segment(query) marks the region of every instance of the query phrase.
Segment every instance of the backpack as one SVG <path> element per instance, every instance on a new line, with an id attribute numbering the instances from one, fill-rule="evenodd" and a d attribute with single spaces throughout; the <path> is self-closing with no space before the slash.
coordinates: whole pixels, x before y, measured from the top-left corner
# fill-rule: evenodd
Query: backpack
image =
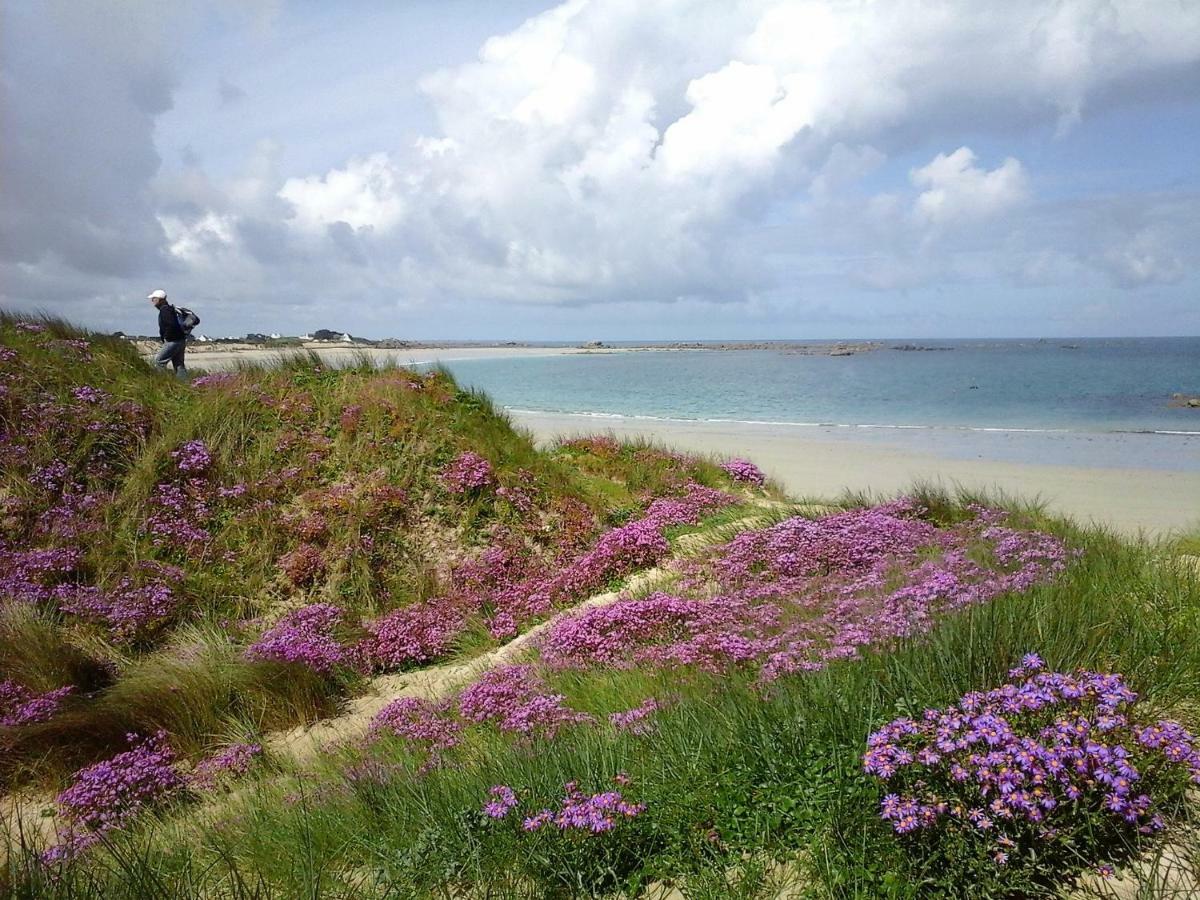
<path id="1" fill-rule="evenodd" d="M 185 334 L 190 334 L 193 330 L 200 322 L 199 316 L 189 309 L 182 307 L 176 307 L 175 310 L 176 317 L 180 327 Z"/>

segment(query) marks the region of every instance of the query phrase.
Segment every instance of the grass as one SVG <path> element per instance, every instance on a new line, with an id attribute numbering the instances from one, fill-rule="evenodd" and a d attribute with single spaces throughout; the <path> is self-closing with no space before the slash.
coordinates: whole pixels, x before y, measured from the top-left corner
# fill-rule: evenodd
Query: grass
<path id="1" fill-rule="evenodd" d="M 336 773 L 365 757 L 352 748 L 305 771 L 269 775 L 228 803 L 218 825 L 201 833 L 182 814 L 120 839 L 120 852 L 173 889 L 169 896 L 195 896 L 219 885 L 252 884 L 261 896 L 436 896 L 469 888 L 472 896 L 592 896 L 604 892 L 632 896 L 653 882 L 675 882 L 694 896 L 765 896 L 772 878 L 797 881 L 800 897 L 925 897 L 920 877 L 876 815 L 879 787 L 861 773 L 859 761 L 867 734 L 892 717 L 951 703 L 966 691 L 1002 682 L 1015 659 L 1035 648 L 1052 668 L 1124 672 L 1155 708 L 1195 726 L 1200 694 L 1200 587 L 1195 577 L 1160 564 L 1156 548 L 1125 544 L 1109 535 L 1059 526 L 1084 553 L 1057 582 L 952 616 L 927 638 L 776 685 L 766 698 L 747 680 L 632 672 L 569 676 L 557 685 L 583 708 L 599 715 L 629 707 L 648 694 L 675 692 L 681 699 L 660 716 L 656 734 L 640 739 L 584 728 L 536 750 L 493 734 L 467 749 L 461 765 L 416 777 L 419 762 L 396 741 L 371 750 L 373 759 L 396 768 L 385 776 L 348 782 Z M 491 784 L 509 784 L 537 803 L 551 802 L 568 780 L 599 790 L 619 772 L 632 778 L 632 792 L 651 812 L 604 849 L 525 840 L 477 813 Z M 126 876 L 113 855 L 102 854 L 79 876 L 109 890 Z"/>
<path id="2" fill-rule="evenodd" d="M 550 554 L 565 533 L 584 544 L 606 527 L 627 520 L 647 499 L 687 480 L 729 486 L 712 460 L 684 459 L 647 444 L 625 447 L 610 461 L 563 449 L 540 450 L 479 392 L 459 389 L 446 370 L 417 373 L 394 366 L 377 367 L 365 355 L 334 371 L 312 353 L 284 353 L 271 365 L 244 365 L 225 384 L 195 389 L 151 369 L 128 341 L 90 334 L 52 317 L 38 320 L 30 332 L 17 317 L 0 313 L 0 342 L 17 360 L 1 366 L 0 425 L 23 442 L 21 457 L 0 457 L 0 513 L 0 540 L 15 546 L 79 545 L 85 553 L 78 577 L 103 588 L 117 584 L 147 560 L 183 565 L 179 612 L 160 626 L 125 640 L 76 617 L 0 602 L 0 675 L 39 691 L 73 683 L 77 694 L 57 720 L 17 731 L 0 729 L 0 783 L 57 786 L 78 764 L 123 748 L 124 733 L 165 726 L 189 753 L 210 747 L 224 731 L 312 720 L 355 689 L 354 679 L 313 684 L 244 661 L 240 649 L 286 611 L 311 602 L 332 602 L 362 620 L 445 592 L 451 565 L 481 551 L 498 531 L 517 532 L 533 554 Z M 203 487 L 212 539 L 198 555 L 156 544 L 144 525 L 156 509 L 156 489 L 175 478 L 174 450 L 195 439 L 202 439 L 215 460 Z M 42 536 L 39 516 L 61 519 L 30 475 L 59 463 L 99 505 L 97 520 L 82 541 Z M 489 460 L 499 483 L 526 492 L 533 511 L 526 513 L 485 493 L 449 497 L 437 479 L 442 466 L 468 448 Z M 318 576 L 299 585 L 288 580 L 278 562 L 301 542 L 314 546 L 327 562 Z M 215 491 L 245 485 L 254 503 L 221 502 Z M 475 652 L 493 642 L 479 626 L 464 639 L 461 652 Z M 101 390 L 106 398 L 95 404 L 71 399 L 80 388 Z M 376 490 L 396 490 L 401 501 L 381 506 Z M 309 520 L 320 526 L 298 537 Z"/>
<path id="3" fill-rule="evenodd" d="M 605 670 L 554 674 L 553 689 L 599 722 L 652 696 L 671 699 L 648 736 L 635 736 L 604 727 L 572 729 L 534 744 L 486 728 L 471 730 L 447 767 L 425 768 L 426 758 L 397 739 L 335 747 L 302 762 L 275 751 L 249 776 L 216 795 L 169 804 L 61 870 L 41 867 L 30 832 L 8 824 L 0 893 L 15 897 L 630 897 L 674 885 L 691 897 L 772 897 L 783 882 L 801 898 L 933 897 L 936 874 L 905 851 L 877 813 L 882 787 L 860 769 L 865 738 L 889 719 L 951 704 L 964 693 L 1002 683 L 1015 660 L 1034 650 L 1053 668 L 1122 672 L 1157 713 L 1200 727 L 1200 573 L 1169 559 L 1194 550 L 1195 535 L 1165 545 L 1134 542 L 1051 518 L 1035 504 L 919 486 L 913 492 L 938 523 L 961 522 L 972 504 L 1004 505 L 1019 525 L 1055 532 L 1079 554 L 1055 581 L 946 617 L 931 634 L 763 688 L 747 675 L 714 676 L 691 670 Z M 0 315 L 0 338 L 23 354 L 24 381 L 61 399 L 82 379 L 145 408 L 146 433 L 118 439 L 119 455 L 51 429 L 29 444 L 35 464 L 66 454 L 77 472 L 111 457 L 110 470 L 85 476 L 104 498 L 103 529 L 87 539 L 86 575 L 106 584 L 148 558 L 185 564 L 185 613 L 138 641 L 118 642 L 95 627 L 43 607 L 0 603 L 0 675 L 40 691 L 74 683 L 79 695 L 47 722 L 0 731 L 7 783 L 55 790 L 71 769 L 120 749 L 125 732 L 165 729 L 186 758 L 330 714 L 365 685 L 352 671 L 331 679 L 294 667 L 246 661 L 244 643 L 288 609 L 315 600 L 334 601 L 365 617 L 446 591 L 449 565 L 484 548 L 498 529 L 513 528 L 534 548 L 584 521 L 589 535 L 633 518 L 647 499 L 687 480 L 729 488 L 713 460 L 683 460 L 651 443 L 572 442 L 540 451 L 479 393 L 459 390 L 447 373 L 435 371 L 419 392 L 400 385 L 414 374 L 359 363 L 334 372 L 302 353 L 238 372 L 232 385 L 195 390 L 148 370 L 127 343 L 96 338 L 49 319 L 41 336 L 17 332 L 13 318 Z M 261 495 L 272 503 L 257 512 L 221 507 L 214 517 L 212 546 L 199 561 L 155 546 L 142 529 L 157 484 L 170 475 L 173 450 L 199 436 L 211 447 L 223 484 L 265 485 L 291 465 L 304 474 Z M 570 780 L 590 792 L 612 788 L 618 775 L 630 779 L 625 794 L 648 808 L 602 840 L 525 833 L 479 812 L 493 784 L 512 786 L 527 812 L 556 803 Z M 756 500 L 668 532 L 677 556 L 695 555 L 698 541 L 728 540 L 753 516 L 759 528 L 816 508 L 789 505 L 773 487 Z M 489 459 L 501 484 L 531 490 L 536 511 L 524 518 L 516 508 L 478 496 L 447 496 L 436 480 L 441 467 L 467 448 Z M 311 515 L 325 522 L 306 539 L 326 552 L 329 565 L 311 584 L 290 584 L 277 563 Z M 369 495 L 335 498 L 342 483 L 399 488 L 406 503 L 391 512 Z M 3 497 L 41 503 L 19 464 L 3 462 Z M 65 368 L 52 340 L 91 340 L 91 362 L 84 370 Z M 1178 854 L 1196 860 L 1195 824 L 1184 807 L 1172 833 Z M 478 622 L 458 642 L 456 658 L 468 658 L 497 646 Z M 1141 890 L 1150 891 L 1161 846 L 1130 844 L 1126 852 L 1149 854 Z M 33 534 L 29 516 L 0 536 L 10 541 Z M 966 882 L 954 896 L 1035 896 L 1041 893 L 974 893 Z M 865 505 L 879 498 L 846 495 L 834 507 Z M 11 428 L 15 407 L 0 397 L 0 415 Z M 374 554 L 359 552 L 364 534 L 375 540 Z M 1061 872 L 1064 892 L 1082 870 Z M 352 427 L 342 417 L 362 407 Z"/>

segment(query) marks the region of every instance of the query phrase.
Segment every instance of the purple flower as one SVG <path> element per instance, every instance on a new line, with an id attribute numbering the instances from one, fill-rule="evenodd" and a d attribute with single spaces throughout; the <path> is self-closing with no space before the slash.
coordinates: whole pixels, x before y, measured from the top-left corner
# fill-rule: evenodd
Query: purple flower
<path id="1" fill-rule="evenodd" d="M 740 458 L 735 458 L 723 463 L 719 466 L 735 481 L 761 487 L 765 482 L 765 476 L 759 468 L 750 461 Z"/>
<path id="2" fill-rule="evenodd" d="M 451 701 L 436 703 L 417 698 L 399 698 L 386 705 L 373 719 L 370 728 L 371 735 L 388 734 L 403 738 L 414 744 L 435 754 L 459 745 L 463 723 L 452 716 Z"/>
<path id="3" fill-rule="evenodd" d="M 261 756 L 263 749 L 260 744 L 242 743 L 233 743 L 199 763 L 188 780 L 192 787 L 203 790 L 212 790 L 224 780 L 243 776 L 249 772 L 255 760 Z"/>
<path id="4" fill-rule="evenodd" d="M 201 440 L 193 440 L 187 442 L 170 454 L 175 461 L 179 471 L 188 475 L 193 475 L 207 471 L 213 463 L 213 458 L 206 444 Z"/>
<path id="5" fill-rule="evenodd" d="M 649 735 L 653 730 L 653 724 L 650 717 L 662 707 L 655 698 L 649 697 L 640 705 L 627 711 L 610 714 L 609 719 L 614 728 L 639 736 Z"/>
<path id="6" fill-rule="evenodd" d="M 185 784 L 176 767 L 176 756 L 166 741 L 167 733 L 160 731 L 148 738 L 128 735 L 131 749 L 78 771 L 71 786 L 58 795 L 56 801 L 63 824 L 60 830 L 60 846 L 46 857 L 48 863 L 67 857 L 95 842 L 98 836 L 126 825 L 144 809 L 179 791 Z"/>
<path id="7" fill-rule="evenodd" d="M 898 834 L 939 829 L 996 832 L 994 854 L 997 864 L 1006 864 L 1013 848 L 1024 847 L 1038 854 L 1038 842 L 1079 840 L 1097 817 L 1139 833 L 1152 834 L 1164 827 L 1154 799 L 1162 789 L 1179 790 L 1183 780 L 1200 772 L 1200 756 L 1196 739 L 1176 722 L 1135 725 L 1137 696 L 1118 675 L 1081 671 L 1069 674 L 1045 671 L 1041 658 L 1029 653 L 1017 669 L 1019 680 L 988 691 L 965 695 L 954 708 L 926 711 L 920 722 L 899 718 L 868 737 L 863 768 L 883 780 L 888 791 L 881 805 L 881 815 Z M 949 810 L 968 810 L 966 817 Z"/>
<path id="8" fill-rule="evenodd" d="M 42 694 L 35 694 L 12 680 L 2 680 L 0 684 L 0 726 L 14 727 L 48 720 L 57 712 L 63 700 L 73 692 L 74 687 L 70 685 L 58 688 Z"/>
<path id="9" fill-rule="evenodd" d="M 466 451 L 459 454 L 442 472 L 440 477 L 443 484 L 451 493 L 462 494 L 491 484 L 494 479 L 492 467 L 488 460 L 471 451 Z"/>
<path id="10" fill-rule="evenodd" d="M 493 819 L 503 819 L 517 806 L 518 802 L 516 795 L 510 787 L 503 785 L 497 785 L 489 789 L 490 800 L 483 807 L 484 814 Z"/>
<path id="11" fill-rule="evenodd" d="M 318 603 L 306 606 L 287 615 L 267 631 L 245 651 L 248 659 L 301 664 L 319 673 L 328 673 L 338 666 L 348 664 L 351 658 L 347 648 L 338 641 L 333 633 L 345 614 L 340 608 L 329 604 Z"/>

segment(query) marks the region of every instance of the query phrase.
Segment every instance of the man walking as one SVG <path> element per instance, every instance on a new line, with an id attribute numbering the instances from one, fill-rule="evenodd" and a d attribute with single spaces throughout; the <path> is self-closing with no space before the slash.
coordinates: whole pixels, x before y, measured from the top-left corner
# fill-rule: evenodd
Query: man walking
<path id="1" fill-rule="evenodd" d="M 167 302 L 167 295 L 164 290 L 158 289 L 149 294 L 148 298 L 158 310 L 158 320 L 160 337 L 164 343 L 154 360 L 154 365 L 165 369 L 169 361 L 173 366 L 176 377 L 186 379 L 188 374 L 184 362 L 187 336 L 180 324 L 174 307 Z"/>

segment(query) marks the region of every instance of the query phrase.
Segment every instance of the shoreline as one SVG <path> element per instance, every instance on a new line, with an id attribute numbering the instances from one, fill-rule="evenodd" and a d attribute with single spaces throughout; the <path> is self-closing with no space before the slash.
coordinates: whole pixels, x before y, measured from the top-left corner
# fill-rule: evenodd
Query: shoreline
<path id="1" fill-rule="evenodd" d="M 895 494 L 919 482 L 993 490 L 1028 499 L 1041 498 L 1052 512 L 1110 527 L 1129 536 L 1140 531 L 1154 537 L 1200 527 L 1200 436 L 1135 432 L 1091 432 L 1014 429 L 958 429 L 929 426 L 856 426 L 795 423 L 712 421 L 506 409 L 510 418 L 544 444 L 560 436 L 611 433 L 618 437 L 646 437 L 690 452 L 750 458 L 795 497 L 830 498 L 848 490 Z M 241 361 L 271 362 L 292 353 L 310 350 L 332 365 L 345 364 L 363 353 L 375 361 L 417 366 L 477 359 L 513 359 L 638 351 L 624 348 L 461 346 L 390 349 L 327 346 L 277 349 L 227 347 L 194 353 L 194 366 L 212 371 L 235 369 Z M 1195 465 L 1180 465 L 1179 440 L 1196 444 Z"/>
<path id="2" fill-rule="evenodd" d="M 619 438 L 645 437 L 684 451 L 749 458 L 797 498 L 831 498 L 849 489 L 891 496 L 920 482 L 1002 492 L 1015 497 L 1044 500 L 1049 511 L 1130 535 L 1161 537 L 1200 526 L 1200 471 L 1176 471 L 1148 468 L 1037 464 L 982 458 L 958 458 L 888 442 L 806 433 L 785 426 L 633 419 L 629 417 L 597 418 L 508 410 L 513 423 L 528 430 L 538 443 L 548 443 L 562 436 L 609 433 Z"/>
<path id="3" fill-rule="evenodd" d="M 479 346 L 473 345 L 438 347 L 384 348 L 326 345 L 271 348 L 228 346 L 211 349 L 196 349 L 189 345 L 187 349 L 187 361 L 196 367 L 212 371 L 234 370 L 240 362 L 257 363 L 270 363 L 292 355 L 312 353 L 334 365 L 349 363 L 359 356 L 365 355 L 377 364 L 391 362 L 404 366 L 481 359 L 503 359 L 624 352 L 606 349 L 601 350 L 575 347 Z M 152 351 L 143 350 L 141 355 L 151 360 L 157 349 L 157 344 Z"/>

